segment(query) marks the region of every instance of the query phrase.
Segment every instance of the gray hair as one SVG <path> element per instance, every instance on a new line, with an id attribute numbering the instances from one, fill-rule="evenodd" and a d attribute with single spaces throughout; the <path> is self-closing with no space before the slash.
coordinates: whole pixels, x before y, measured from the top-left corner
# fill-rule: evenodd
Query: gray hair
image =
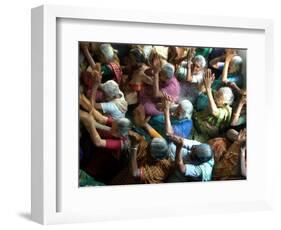
<path id="1" fill-rule="evenodd" d="M 114 51 L 111 45 L 109 44 L 101 44 L 100 49 L 101 53 L 103 54 L 107 61 L 111 61 L 113 59 L 114 55 Z"/>
<path id="2" fill-rule="evenodd" d="M 206 62 L 205 58 L 201 55 L 198 55 L 194 57 L 193 62 L 194 64 L 194 62 L 198 62 L 202 69 L 203 68 L 206 66 Z"/>
<path id="3" fill-rule="evenodd" d="M 173 65 L 169 63 L 167 63 L 163 65 L 161 69 L 166 75 L 168 79 L 171 79 L 174 75 L 174 73 L 175 69 Z"/>
<path id="4" fill-rule="evenodd" d="M 183 100 L 178 104 L 182 107 L 183 111 L 184 115 L 183 113 L 183 118 L 191 119 L 193 110 L 193 106 L 191 102 L 189 100 L 185 99 L 186 100 Z"/>
<path id="5" fill-rule="evenodd" d="M 185 80 L 186 78 L 187 72 L 187 68 L 182 66 L 178 67 L 175 74 L 178 80 L 181 81 Z"/>
<path id="6" fill-rule="evenodd" d="M 234 95 L 231 88 L 227 87 L 222 87 L 217 91 L 220 93 L 222 93 L 224 100 L 225 103 L 229 105 L 231 105 L 232 104 L 234 99 Z"/>
<path id="7" fill-rule="evenodd" d="M 192 146 L 190 156 L 191 159 L 193 164 L 198 165 L 199 165 L 208 161 L 213 157 L 213 152 L 211 146 L 208 144 L 207 144 L 203 143 L 205 144 L 194 145 Z"/>
<path id="8" fill-rule="evenodd" d="M 154 159 L 160 160 L 168 156 L 168 144 L 166 140 L 162 138 L 153 138 L 150 144 L 150 152 L 151 154 Z"/>
<path id="9" fill-rule="evenodd" d="M 109 80 L 105 82 L 106 83 L 101 84 L 101 88 L 103 92 L 104 92 L 106 96 L 112 99 L 117 97 L 121 95 L 122 95 L 122 93 L 119 88 L 118 84 L 113 80 Z"/>
<path id="10" fill-rule="evenodd" d="M 234 56 L 231 61 L 233 63 L 233 67 L 235 71 L 233 72 L 235 73 L 239 73 L 242 69 L 243 59 L 239 56 Z"/>
<path id="11" fill-rule="evenodd" d="M 123 137 L 126 136 L 128 136 L 128 133 L 132 126 L 132 124 L 130 120 L 126 118 L 120 118 L 116 120 L 116 122 L 119 134 Z"/>

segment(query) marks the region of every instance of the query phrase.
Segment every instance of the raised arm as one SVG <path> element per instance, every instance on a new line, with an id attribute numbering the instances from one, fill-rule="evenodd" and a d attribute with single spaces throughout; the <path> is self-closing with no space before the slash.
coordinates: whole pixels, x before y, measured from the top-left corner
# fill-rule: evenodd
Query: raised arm
<path id="1" fill-rule="evenodd" d="M 153 84 L 153 97 L 156 98 L 161 98 L 163 97 L 163 93 L 159 90 L 159 75 L 161 68 L 161 63 L 160 59 L 157 54 L 154 54 L 154 56 L 152 60 L 152 68 L 154 73 Z"/>
<path id="2" fill-rule="evenodd" d="M 246 94 L 243 95 L 242 94 L 236 109 L 232 114 L 231 126 L 236 126 L 238 123 L 239 118 L 243 107 L 246 103 Z"/>
<path id="3" fill-rule="evenodd" d="M 106 140 L 102 139 L 97 131 L 95 126 L 95 122 L 94 117 L 90 114 L 84 111 L 80 110 L 80 119 L 88 131 L 90 135 L 92 142 L 98 147 L 105 147 L 106 145 Z"/>
<path id="4" fill-rule="evenodd" d="M 133 177 L 140 177 L 140 169 L 138 168 L 137 159 L 137 153 L 139 144 L 138 139 L 135 134 L 132 134 L 128 137 L 130 137 L 131 147 L 129 151 L 130 151 L 131 158 L 130 161 L 130 171 Z"/>
<path id="5" fill-rule="evenodd" d="M 90 53 L 88 48 L 89 44 L 90 43 L 82 42 L 80 43 L 80 47 L 84 55 L 92 69 L 96 68 L 95 67 L 95 63 Z"/>
<path id="6" fill-rule="evenodd" d="M 181 153 L 182 148 L 184 143 L 183 144 L 183 139 L 178 137 L 177 136 L 175 140 L 174 138 L 174 142 L 176 145 L 176 155 L 175 162 L 178 169 L 182 174 L 185 174 L 186 170 L 186 167 L 183 161 Z"/>
<path id="7" fill-rule="evenodd" d="M 172 135 L 174 133 L 173 128 L 171 124 L 170 115 L 170 102 L 165 96 L 164 99 L 162 101 L 164 109 L 165 126 L 166 134 L 168 135 Z"/>
<path id="8" fill-rule="evenodd" d="M 96 110 L 89 100 L 89 99 L 84 96 L 86 95 L 80 95 L 80 104 L 82 107 L 84 109 L 93 116 L 94 116 L 95 120 L 99 123 L 103 125 L 106 125 L 108 121 L 109 118 L 105 116 L 103 116 L 100 112 Z"/>
<path id="9" fill-rule="evenodd" d="M 235 55 L 233 52 L 233 51 L 231 52 L 227 52 L 226 56 L 223 70 L 222 75 L 222 81 L 225 85 L 226 83 L 227 85 L 228 79 L 227 80 L 228 72 L 229 65 L 232 59 Z"/>
<path id="10" fill-rule="evenodd" d="M 219 67 L 218 63 L 221 62 L 223 62 L 225 59 L 225 55 L 224 55 L 217 57 L 213 59 L 209 62 L 209 65 L 213 67 L 214 69 L 218 69 Z"/>
<path id="11" fill-rule="evenodd" d="M 211 86 L 213 82 L 214 78 L 214 74 L 213 76 L 210 69 L 206 69 L 208 70 L 205 73 L 204 79 L 204 83 L 206 90 L 208 98 L 208 100 L 209 104 L 208 104 L 211 114 L 215 116 L 218 114 L 218 110 L 217 106 L 213 97 Z"/>

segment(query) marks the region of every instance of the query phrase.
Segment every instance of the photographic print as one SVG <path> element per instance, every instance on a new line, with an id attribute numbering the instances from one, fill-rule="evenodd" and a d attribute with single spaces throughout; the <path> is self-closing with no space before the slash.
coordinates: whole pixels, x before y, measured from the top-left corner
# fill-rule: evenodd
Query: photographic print
<path id="1" fill-rule="evenodd" d="M 78 43 L 79 57 L 77 65 L 79 65 L 79 117 L 79 150 L 77 154 L 79 158 L 79 187 L 90 186 L 104 186 L 138 184 L 154 184 L 184 182 L 200 182 L 230 180 L 246 180 L 246 93 L 246 79 L 247 49 L 242 49 L 219 47 L 185 47 L 181 46 L 105 43 L 88 41 Z"/>

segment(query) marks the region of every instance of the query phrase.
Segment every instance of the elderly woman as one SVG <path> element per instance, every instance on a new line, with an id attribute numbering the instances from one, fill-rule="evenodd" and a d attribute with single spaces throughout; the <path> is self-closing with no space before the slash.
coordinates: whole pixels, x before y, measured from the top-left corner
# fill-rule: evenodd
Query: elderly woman
<path id="1" fill-rule="evenodd" d="M 164 115 L 157 115 L 150 118 L 149 124 L 154 128 L 162 135 L 165 137 L 168 135 L 175 134 L 182 137 L 187 138 L 190 136 L 193 124 L 191 119 L 193 110 L 193 106 L 191 102 L 187 100 L 183 100 L 177 104 L 172 106 L 170 104 L 172 103 L 166 98 L 165 98 L 162 103 L 164 108 Z M 171 113 L 172 111 L 171 116 L 170 115 L 170 111 Z"/>
<path id="2" fill-rule="evenodd" d="M 169 145 L 169 157 L 175 161 L 176 167 L 176 171 L 169 177 L 168 182 L 174 182 L 197 181 L 210 181 L 212 178 L 212 172 L 214 164 L 213 152 L 210 145 L 201 143 L 193 140 L 184 139 L 175 135 L 171 135 L 170 139 L 174 142 Z"/>
<path id="3" fill-rule="evenodd" d="M 127 111 L 128 104 L 124 97 L 124 95 L 120 90 L 118 85 L 115 81 L 111 80 L 108 81 L 102 84 L 100 84 L 100 88 L 101 90 L 104 94 L 105 98 L 105 102 L 95 103 L 94 104 L 95 108 L 100 110 L 105 114 L 112 117 L 114 119 L 116 119 L 125 117 L 125 114 Z M 95 93 L 94 91 L 93 94 Z"/>
<path id="4" fill-rule="evenodd" d="M 168 158 L 168 144 L 166 140 L 161 137 L 162 136 L 150 127 L 149 133 L 152 135 L 152 139 L 150 143 L 144 140 L 144 138 L 136 134 L 130 136 L 131 142 L 130 155 L 130 159 L 129 166 L 123 169 L 111 182 L 112 185 L 121 184 L 140 184 L 163 183 L 174 169 L 174 164 L 172 160 Z"/>
<path id="5" fill-rule="evenodd" d="M 209 68 L 206 72 L 204 79 L 204 83 L 206 90 L 208 98 L 208 107 L 203 111 L 194 113 L 193 119 L 196 130 L 200 136 L 195 137 L 200 139 L 200 141 L 204 142 L 210 138 L 210 137 L 214 137 L 218 136 L 220 132 L 226 129 L 230 125 L 232 113 L 232 108 L 229 106 L 233 103 L 234 96 L 231 89 L 228 87 L 223 87 L 213 94 L 211 87 L 214 77 Z"/>
<path id="6" fill-rule="evenodd" d="M 235 98 L 240 94 L 242 94 L 242 88 L 246 87 L 243 84 L 242 67 L 243 61 L 241 57 L 236 54 L 235 50 L 231 49 L 225 49 L 225 54 L 222 55 L 210 61 L 210 65 L 215 69 L 222 69 L 222 73 L 220 77 L 213 82 L 212 87 L 213 90 L 217 90 L 223 86 L 227 86 L 233 89 L 235 93 Z M 195 103 L 195 107 L 197 111 L 201 111 L 205 109 L 208 105 L 208 98 L 202 83 L 200 87 L 200 94 L 197 99 Z"/>
<path id="7" fill-rule="evenodd" d="M 140 104 L 144 105 L 146 115 L 150 116 L 162 114 L 163 112 L 157 109 L 157 103 L 161 102 L 161 100 L 164 96 L 166 94 L 173 98 L 174 101 L 177 102 L 179 98 L 180 87 L 178 82 L 174 75 L 174 67 L 171 63 L 167 63 L 160 67 L 160 61 L 155 61 L 153 68 L 155 75 L 153 79 L 153 86 L 146 85 L 146 86 L 140 93 L 139 98 Z"/>
<path id="8" fill-rule="evenodd" d="M 110 44 L 100 44 L 100 45 L 93 48 L 92 49 L 98 60 L 101 64 L 101 71 L 103 76 L 102 80 L 102 84 L 103 83 L 109 80 L 113 80 L 117 82 L 119 84 L 121 81 L 122 74 L 122 70 L 119 64 L 119 60 L 112 47 Z M 89 66 L 85 72 L 84 70 L 81 74 L 81 79 L 86 89 L 86 93 L 88 97 L 91 95 L 92 84 L 93 84 L 90 72 L 95 69 L 96 64 L 89 50 L 90 45 L 87 43 L 81 43 L 80 45 L 81 49 L 89 64 Z"/>
<path id="9" fill-rule="evenodd" d="M 147 71 L 148 71 L 150 67 L 149 66 L 145 64 L 145 55 L 143 49 L 140 47 L 136 47 L 131 49 L 130 48 L 127 65 L 126 67 L 128 74 L 126 81 L 123 84 L 123 89 L 125 93 L 126 99 L 129 103 L 130 105 L 138 103 L 138 93 L 144 88 L 146 84 L 151 85 L 153 85 L 153 81 L 152 77 L 147 75 Z M 122 78 L 125 79 L 125 76 Z"/>
<path id="10" fill-rule="evenodd" d="M 181 66 L 177 69 L 176 75 L 177 77 L 181 82 L 180 100 L 187 99 L 194 103 L 199 94 L 198 86 L 203 82 L 204 67 L 206 66 L 206 62 L 205 58 L 201 55 L 199 55 L 195 56 L 192 61 L 192 54 L 190 54 L 188 60 L 187 58 L 187 62 L 182 62 Z"/>
<path id="11" fill-rule="evenodd" d="M 215 164 L 213 172 L 213 180 L 228 180 L 241 179 L 246 178 L 246 129 L 242 130 L 239 133 L 235 130 L 231 129 L 226 132 L 226 137 L 220 137 L 209 140 L 208 142 L 211 146 L 214 152 Z"/>
<path id="12" fill-rule="evenodd" d="M 86 172 L 97 180 L 106 183 L 116 174 L 122 165 L 122 161 L 126 156 L 127 149 L 129 144 L 128 133 L 131 127 L 131 122 L 126 118 L 121 118 L 114 120 L 110 117 L 104 116 L 96 110 L 93 104 L 83 95 L 80 98 L 80 105 L 86 111 L 80 110 L 80 120 L 87 131 L 89 137 L 93 146 L 88 151 L 88 160 L 83 160 L 82 166 Z M 98 74 L 93 77 L 95 83 L 93 89 L 94 95 L 96 91 L 101 78 Z"/>

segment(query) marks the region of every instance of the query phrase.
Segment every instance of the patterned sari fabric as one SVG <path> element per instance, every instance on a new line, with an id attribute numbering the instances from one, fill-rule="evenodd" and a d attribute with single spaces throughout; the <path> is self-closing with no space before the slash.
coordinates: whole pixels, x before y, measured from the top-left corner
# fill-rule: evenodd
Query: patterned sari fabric
<path id="1" fill-rule="evenodd" d="M 137 155 L 138 168 L 140 169 L 141 173 L 140 177 L 136 179 L 132 175 L 129 169 L 129 167 L 125 167 L 110 183 L 111 185 L 134 184 L 142 184 L 159 183 L 163 183 L 168 177 L 174 168 L 174 164 L 171 159 L 154 160 L 148 151 L 149 147 L 147 142 L 143 138 L 139 145 Z"/>
<path id="2" fill-rule="evenodd" d="M 240 162 L 240 144 L 237 142 L 231 143 L 225 138 L 216 138 L 209 140 L 209 143 L 214 151 L 215 163 L 213 170 L 213 180 L 227 180 L 244 179 L 241 175 Z"/>

